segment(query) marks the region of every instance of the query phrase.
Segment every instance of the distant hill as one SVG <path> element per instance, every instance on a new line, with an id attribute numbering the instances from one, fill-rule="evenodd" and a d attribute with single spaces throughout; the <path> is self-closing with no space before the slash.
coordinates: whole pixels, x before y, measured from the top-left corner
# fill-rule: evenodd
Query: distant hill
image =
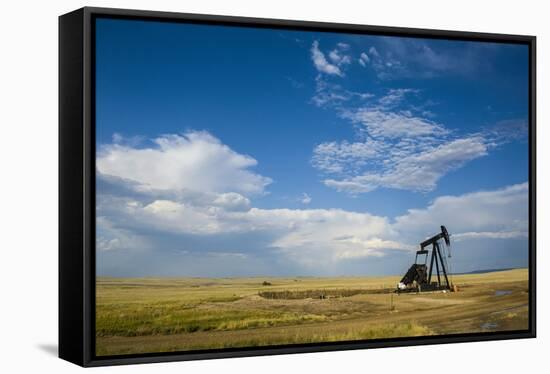
<path id="1" fill-rule="evenodd" d="M 519 268 L 500 268 L 498 269 L 490 269 L 476 270 L 468 272 L 453 273 L 453 275 L 457 275 L 474 274 L 480 274 L 496 272 L 503 271 L 513 270 Z"/>

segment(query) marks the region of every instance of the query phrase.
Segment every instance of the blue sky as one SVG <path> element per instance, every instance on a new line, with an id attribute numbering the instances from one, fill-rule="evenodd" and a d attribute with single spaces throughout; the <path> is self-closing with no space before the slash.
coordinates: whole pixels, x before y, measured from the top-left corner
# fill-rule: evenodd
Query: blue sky
<path id="1" fill-rule="evenodd" d="M 96 66 L 98 275 L 122 275 L 240 276 L 245 275 L 372 275 L 401 273 L 412 259 L 415 245 L 445 223 L 455 238 L 453 263 L 457 272 L 485 268 L 527 266 L 528 52 L 526 45 L 484 43 L 279 30 L 99 19 L 96 28 Z"/>

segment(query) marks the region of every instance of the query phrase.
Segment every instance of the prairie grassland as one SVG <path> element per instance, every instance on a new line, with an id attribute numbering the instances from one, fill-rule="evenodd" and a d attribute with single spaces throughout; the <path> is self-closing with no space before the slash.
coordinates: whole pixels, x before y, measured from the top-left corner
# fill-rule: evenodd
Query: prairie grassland
<path id="1" fill-rule="evenodd" d="M 446 334 L 528 329 L 528 272 L 526 268 L 485 274 L 457 275 L 452 279 L 459 288 L 459 293 L 429 293 L 396 295 L 391 292 L 400 277 L 278 278 L 104 278 L 97 279 L 96 350 L 97 355 L 105 355 L 290 344 Z"/>

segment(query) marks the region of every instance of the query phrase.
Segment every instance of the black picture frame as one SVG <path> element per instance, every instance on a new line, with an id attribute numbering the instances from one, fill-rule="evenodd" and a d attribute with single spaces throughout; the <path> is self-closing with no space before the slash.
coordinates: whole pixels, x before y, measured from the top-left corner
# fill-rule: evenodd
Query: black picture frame
<path id="1" fill-rule="evenodd" d="M 282 354 L 451 343 L 526 338 L 536 338 L 536 84 L 536 36 L 512 35 L 346 24 L 206 15 L 151 11 L 85 7 L 59 17 L 59 357 L 81 366 L 97 366 Z M 166 353 L 139 354 L 99 357 L 95 355 L 95 178 L 94 57 L 94 21 L 95 17 L 104 17 L 235 26 L 261 28 L 325 31 L 340 33 L 405 36 L 426 38 L 524 44 L 529 47 L 529 273 L 529 330 L 431 336 L 427 337 L 382 339 L 365 341 L 310 344 Z"/>

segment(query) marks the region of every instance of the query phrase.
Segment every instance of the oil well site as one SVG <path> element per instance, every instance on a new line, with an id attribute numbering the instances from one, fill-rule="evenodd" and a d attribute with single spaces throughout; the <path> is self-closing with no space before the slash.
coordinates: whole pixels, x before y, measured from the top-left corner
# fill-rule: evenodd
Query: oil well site
<path id="1" fill-rule="evenodd" d="M 372 277 L 314 277 L 188 278 L 98 278 L 97 287 L 96 343 L 98 355 L 242 347 L 419 336 L 522 330 L 528 329 L 529 286 L 527 269 L 518 269 L 460 274 L 452 274 L 451 234 L 441 225 L 441 230 L 432 237 L 423 240 L 411 258 L 412 264 L 402 276 Z"/>

